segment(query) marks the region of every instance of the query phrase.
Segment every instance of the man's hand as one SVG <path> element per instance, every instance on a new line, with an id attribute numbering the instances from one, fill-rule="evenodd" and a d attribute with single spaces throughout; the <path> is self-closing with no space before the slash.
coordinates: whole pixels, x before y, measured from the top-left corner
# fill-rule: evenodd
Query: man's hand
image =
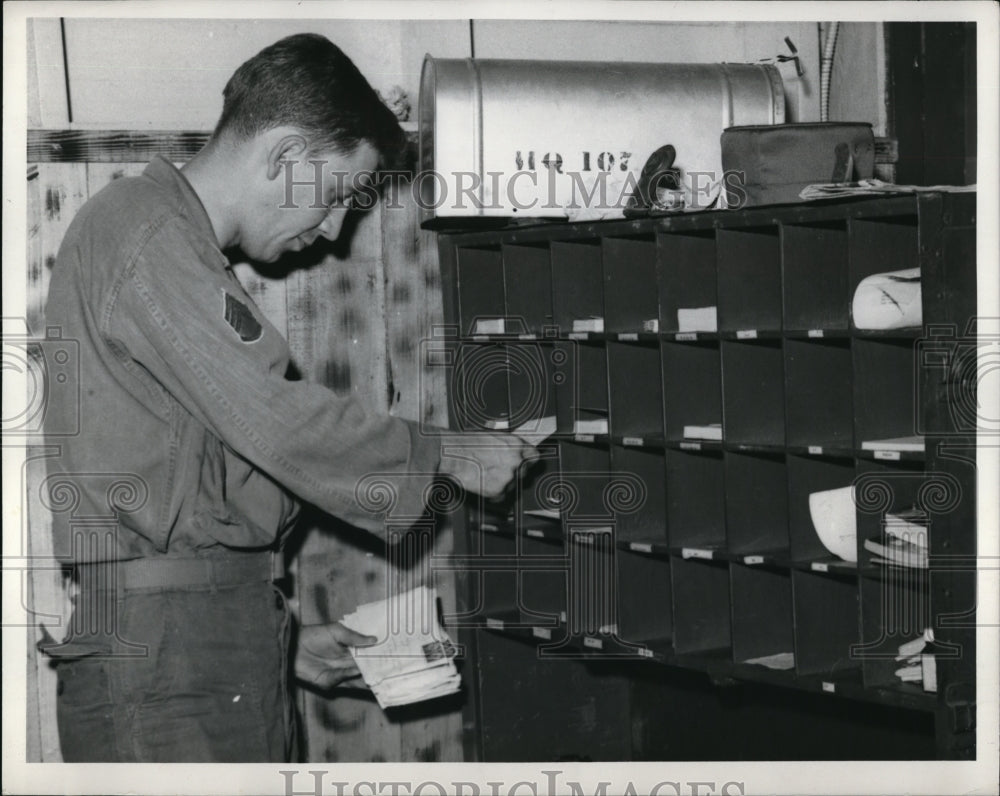
<path id="1" fill-rule="evenodd" d="M 377 643 L 377 638 L 358 633 L 336 622 L 323 625 L 302 626 L 298 629 L 297 646 L 295 653 L 294 671 L 296 678 L 305 684 L 321 690 L 331 689 L 348 680 L 361 676 L 348 647 L 365 647 Z"/>
<path id="2" fill-rule="evenodd" d="M 537 460 L 539 456 L 534 446 L 511 433 L 474 432 L 474 433 L 447 435 L 442 441 L 443 454 L 439 470 L 442 474 L 454 477 L 466 491 L 480 494 L 490 499 L 502 496 L 524 462 Z"/>

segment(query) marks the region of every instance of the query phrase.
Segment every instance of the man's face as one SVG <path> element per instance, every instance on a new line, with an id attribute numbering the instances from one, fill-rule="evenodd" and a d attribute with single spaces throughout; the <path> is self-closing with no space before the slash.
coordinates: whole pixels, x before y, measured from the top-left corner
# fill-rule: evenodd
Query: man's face
<path id="1" fill-rule="evenodd" d="M 251 207 L 240 234 L 240 246 L 249 257 L 259 262 L 275 262 L 286 252 L 303 250 L 321 236 L 331 241 L 336 240 L 359 183 L 359 175 L 374 173 L 378 160 L 377 152 L 369 143 L 363 141 L 349 154 L 328 151 L 286 158 L 276 177 L 262 184 L 261 200 Z"/>

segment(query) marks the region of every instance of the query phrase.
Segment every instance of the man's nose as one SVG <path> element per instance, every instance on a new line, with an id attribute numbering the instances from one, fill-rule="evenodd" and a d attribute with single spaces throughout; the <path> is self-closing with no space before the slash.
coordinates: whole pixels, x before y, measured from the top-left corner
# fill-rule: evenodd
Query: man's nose
<path id="1" fill-rule="evenodd" d="M 322 223 L 319 227 L 319 234 L 331 242 L 338 238 L 349 208 L 335 208 L 330 211 Z"/>

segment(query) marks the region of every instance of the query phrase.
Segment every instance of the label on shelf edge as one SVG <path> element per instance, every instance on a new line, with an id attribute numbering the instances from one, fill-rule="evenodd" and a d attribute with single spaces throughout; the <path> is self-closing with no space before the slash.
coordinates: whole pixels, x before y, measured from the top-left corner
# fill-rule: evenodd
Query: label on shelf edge
<path id="1" fill-rule="evenodd" d="M 618 333 L 618 341 L 628 341 L 633 342 L 638 341 L 638 333 Z"/>
<path id="2" fill-rule="evenodd" d="M 652 658 L 654 654 L 652 650 L 644 647 L 639 649 L 638 654 L 642 657 L 648 658 Z"/>
<path id="3" fill-rule="evenodd" d="M 680 341 L 696 341 L 698 338 L 698 332 L 678 332 L 675 336 L 675 340 Z"/>
<path id="4" fill-rule="evenodd" d="M 829 571 L 828 564 L 823 562 L 811 562 L 810 568 L 814 571 L 821 572 L 825 573 Z"/>
<path id="5" fill-rule="evenodd" d="M 874 450 L 874 458 L 876 459 L 892 461 L 899 461 L 901 457 L 899 451 L 889 450 Z"/>
<path id="6" fill-rule="evenodd" d="M 812 445 L 808 447 L 808 453 L 811 455 L 823 455 L 823 446 L 816 446 Z"/>
<path id="7" fill-rule="evenodd" d="M 682 450 L 689 450 L 700 451 L 702 447 L 701 443 L 693 442 L 681 442 L 679 446 Z"/>
<path id="8" fill-rule="evenodd" d="M 486 620 L 486 624 L 488 628 L 492 629 L 503 630 L 504 626 L 504 621 L 497 619 L 488 617 Z"/>
<path id="9" fill-rule="evenodd" d="M 532 630 L 533 636 L 537 637 L 542 639 L 551 640 L 552 636 L 550 628 L 540 627 L 533 627 Z"/>
<path id="10" fill-rule="evenodd" d="M 568 335 L 568 339 L 575 340 L 587 340 L 589 333 L 585 332 L 570 332 Z"/>
<path id="11" fill-rule="evenodd" d="M 537 335 L 533 333 L 529 333 L 527 334 L 519 334 L 517 337 L 518 340 L 537 340 Z"/>
<path id="12" fill-rule="evenodd" d="M 631 542 L 629 548 L 633 551 L 645 553 L 652 553 L 652 545 L 647 543 Z"/>
<path id="13" fill-rule="evenodd" d="M 595 441 L 595 436 L 591 434 L 576 434 L 574 438 L 577 442 L 591 443 Z"/>
<path id="14" fill-rule="evenodd" d="M 757 330 L 753 329 L 747 330 L 737 330 L 736 335 L 737 339 L 743 340 L 750 339 L 757 339 Z"/>
<path id="15" fill-rule="evenodd" d="M 535 529 L 528 529 L 526 532 L 527 536 L 537 538 L 544 538 L 545 535 L 543 531 Z"/>
<path id="16" fill-rule="evenodd" d="M 824 338 L 824 330 L 820 329 L 809 329 L 808 332 L 808 337 L 813 338 Z"/>
<path id="17" fill-rule="evenodd" d="M 597 649 L 603 649 L 603 642 L 601 639 L 588 636 L 584 636 L 583 642 L 584 646 Z"/>
<path id="18" fill-rule="evenodd" d="M 474 342 L 488 342 L 490 338 L 489 339 L 489 335 L 475 334 L 470 338 Z"/>
<path id="19" fill-rule="evenodd" d="M 835 693 L 836 687 L 834 683 L 826 681 L 822 682 L 822 691 L 830 693 Z"/>
<path id="20" fill-rule="evenodd" d="M 686 548 L 682 548 L 682 558 L 689 559 L 693 558 L 698 559 L 709 560 L 713 560 L 713 552 L 711 549 L 691 548 L 684 547 Z"/>
<path id="21" fill-rule="evenodd" d="M 634 446 L 641 447 L 644 445 L 644 441 L 642 437 L 625 436 L 622 441 L 623 445 L 628 446 Z"/>
<path id="22" fill-rule="evenodd" d="M 763 556 L 757 555 L 749 555 L 744 557 L 744 563 L 748 565 L 758 564 L 762 564 L 764 560 Z"/>

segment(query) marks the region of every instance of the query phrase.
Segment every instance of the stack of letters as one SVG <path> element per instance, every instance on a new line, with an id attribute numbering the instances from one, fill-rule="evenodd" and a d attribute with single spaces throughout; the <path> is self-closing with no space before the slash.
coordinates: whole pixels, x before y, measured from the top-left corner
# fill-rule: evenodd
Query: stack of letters
<path id="1" fill-rule="evenodd" d="M 887 564 L 924 569 L 928 568 L 928 550 L 926 520 L 922 512 L 913 511 L 896 514 L 886 514 L 884 526 L 885 534 L 884 541 L 866 540 L 864 544 L 865 549 L 874 554 L 873 563 Z"/>
<path id="2" fill-rule="evenodd" d="M 360 633 L 375 636 L 380 640 L 373 646 L 352 648 L 352 653 L 365 682 L 372 690 L 382 708 L 414 703 L 454 693 L 460 689 L 461 680 L 453 661 L 457 650 L 438 621 L 436 592 L 432 589 L 422 586 L 380 601 L 363 605 L 341 620 L 342 624 Z"/>

